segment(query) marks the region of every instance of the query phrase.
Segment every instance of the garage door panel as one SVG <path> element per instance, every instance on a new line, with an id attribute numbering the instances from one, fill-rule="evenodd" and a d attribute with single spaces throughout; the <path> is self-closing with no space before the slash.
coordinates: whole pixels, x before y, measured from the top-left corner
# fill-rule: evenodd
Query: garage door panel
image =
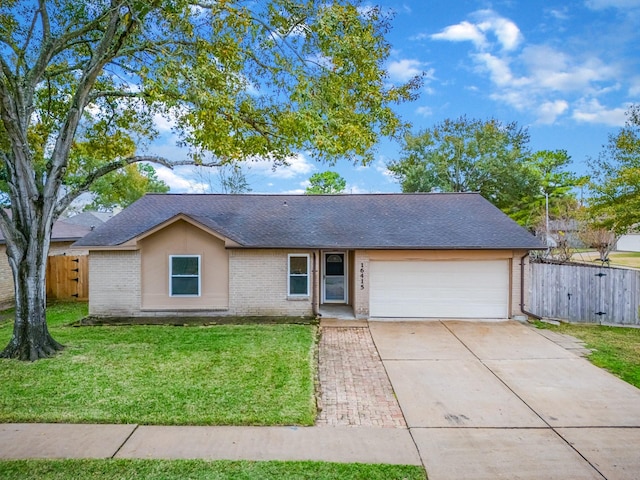
<path id="1" fill-rule="evenodd" d="M 381 317 L 454 318 L 503 318 L 507 316 L 509 283 L 508 260 L 492 260 L 488 261 L 372 261 L 370 265 L 370 316 Z"/>

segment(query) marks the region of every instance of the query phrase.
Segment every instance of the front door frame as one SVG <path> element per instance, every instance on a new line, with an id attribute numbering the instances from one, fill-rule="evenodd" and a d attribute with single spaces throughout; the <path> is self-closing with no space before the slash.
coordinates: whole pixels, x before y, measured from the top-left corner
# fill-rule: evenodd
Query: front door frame
<path id="1" fill-rule="evenodd" d="M 322 304 L 348 304 L 349 298 L 348 277 L 349 279 L 349 260 L 347 251 L 339 250 L 322 251 L 322 266 L 321 270 L 322 274 L 321 278 L 322 300 Z M 326 265 L 327 257 L 333 254 L 342 255 L 344 271 L 343 279 L 344 283 L 344 298 L 340 300 L 326 300 Z"/>

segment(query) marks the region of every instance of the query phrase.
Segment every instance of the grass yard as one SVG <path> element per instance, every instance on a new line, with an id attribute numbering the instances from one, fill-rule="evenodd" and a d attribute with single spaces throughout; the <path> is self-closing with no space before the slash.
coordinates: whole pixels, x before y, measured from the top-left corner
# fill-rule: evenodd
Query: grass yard
<path id="1" fill-rule="evenodd" d="M 86 315 L 86 304 L 55 304 L 48 309 L 48 322 L 52 336 L 67 348 L 54 358 L 31 363 L 0 359 L 0 422 L 126 423 L 174 425 L 313 425 L 316 412 L 314 393 L 314 355 L 316 328 L 309 325 L 221 325 L 201 327 L 148 326 L 76 327 L 68 325 Z M 0 323 L 0 343 L 4 346 L 11 338 L 12 322 Z"/>
<path id="2" fill-rule="evenodd" d="M 587 347 L 594 350 L 588 359 L 594 364 L 609 371 L 629 383 L 640 388 L 640 329 L 634 328 L 612 327 L 593 325 L 562 324 L 558 326 L 537 322 L 538 328 L 547 328 L 560 333 L 571 335 L 585 342 Z"/>
<path id="3" fill-rule="evenodd" d="M 92 479 L 99 478 L 138 479 L 163 479 L 188 478 L 192 480 L 217 479 L 251 480 L 256 479 L 292 479 L 303 479 L 326 480 L 339 478 L 343 480 L 357 479 L 386 480 L 426 480 L 425 470 L 417 466 L 345 464 L 318 462 L 275 462 L 221 461 L 180 460 L 170 461 L 142 460 L 30 460 L 20 461 L 0 462 L 0 478 L 63 480 L 70 478 Z"/>
<path id="4" fill-rule="evenodd" d="M 640 269 L 640 252 L 610 252 L 608 257 L 610 261 L 608 265 L 615 267 L 628 267 Z M 590 250 L 586 250 L 582 251 L 576 251 L 572 256 L 571 260 L 577 262 L 595 265 L 600 265 L 600 262 L 597 260 L 599 256 L 597 252 Z"/>
<path id="5" fill-rule="evenodd" d="M 609 254 L 609 256 L 611 265 L 625 266 L 627 267 L 640 268 L 640 252 L 613 252 Z"/>

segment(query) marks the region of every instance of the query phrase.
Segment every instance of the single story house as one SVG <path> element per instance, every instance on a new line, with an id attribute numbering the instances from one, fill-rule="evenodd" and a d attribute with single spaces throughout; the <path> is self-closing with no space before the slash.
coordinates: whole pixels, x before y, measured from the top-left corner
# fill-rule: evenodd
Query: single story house
<path id="1" fill-rule="evenodd" d="M 506 318 L 522 314 L 523 280 L 528 269 L 522 268 L 529 250 L 544 248 L 541 242 L 476 193 L 434 194 L 293 195 L 148 194 L 73 245 L 89 251 L 89 314 L 99 316 L 215 315 L 304 316 L 317 314 L 324 305 L 345 305 L 351 308 L 355 317 L 422 318 Z"/>

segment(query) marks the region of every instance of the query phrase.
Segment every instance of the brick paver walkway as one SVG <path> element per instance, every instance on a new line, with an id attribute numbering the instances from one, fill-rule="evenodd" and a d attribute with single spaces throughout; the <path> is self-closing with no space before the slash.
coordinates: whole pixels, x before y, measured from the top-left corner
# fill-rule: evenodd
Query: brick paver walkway
<path id="1" fill-rule="evenodd" d="M 322 327 L 319 348 L 319 396 L 318 401 L 319 413 L 316 425 L 348 426 L 407 427 L 385 370 L 367 327 Z"/>

